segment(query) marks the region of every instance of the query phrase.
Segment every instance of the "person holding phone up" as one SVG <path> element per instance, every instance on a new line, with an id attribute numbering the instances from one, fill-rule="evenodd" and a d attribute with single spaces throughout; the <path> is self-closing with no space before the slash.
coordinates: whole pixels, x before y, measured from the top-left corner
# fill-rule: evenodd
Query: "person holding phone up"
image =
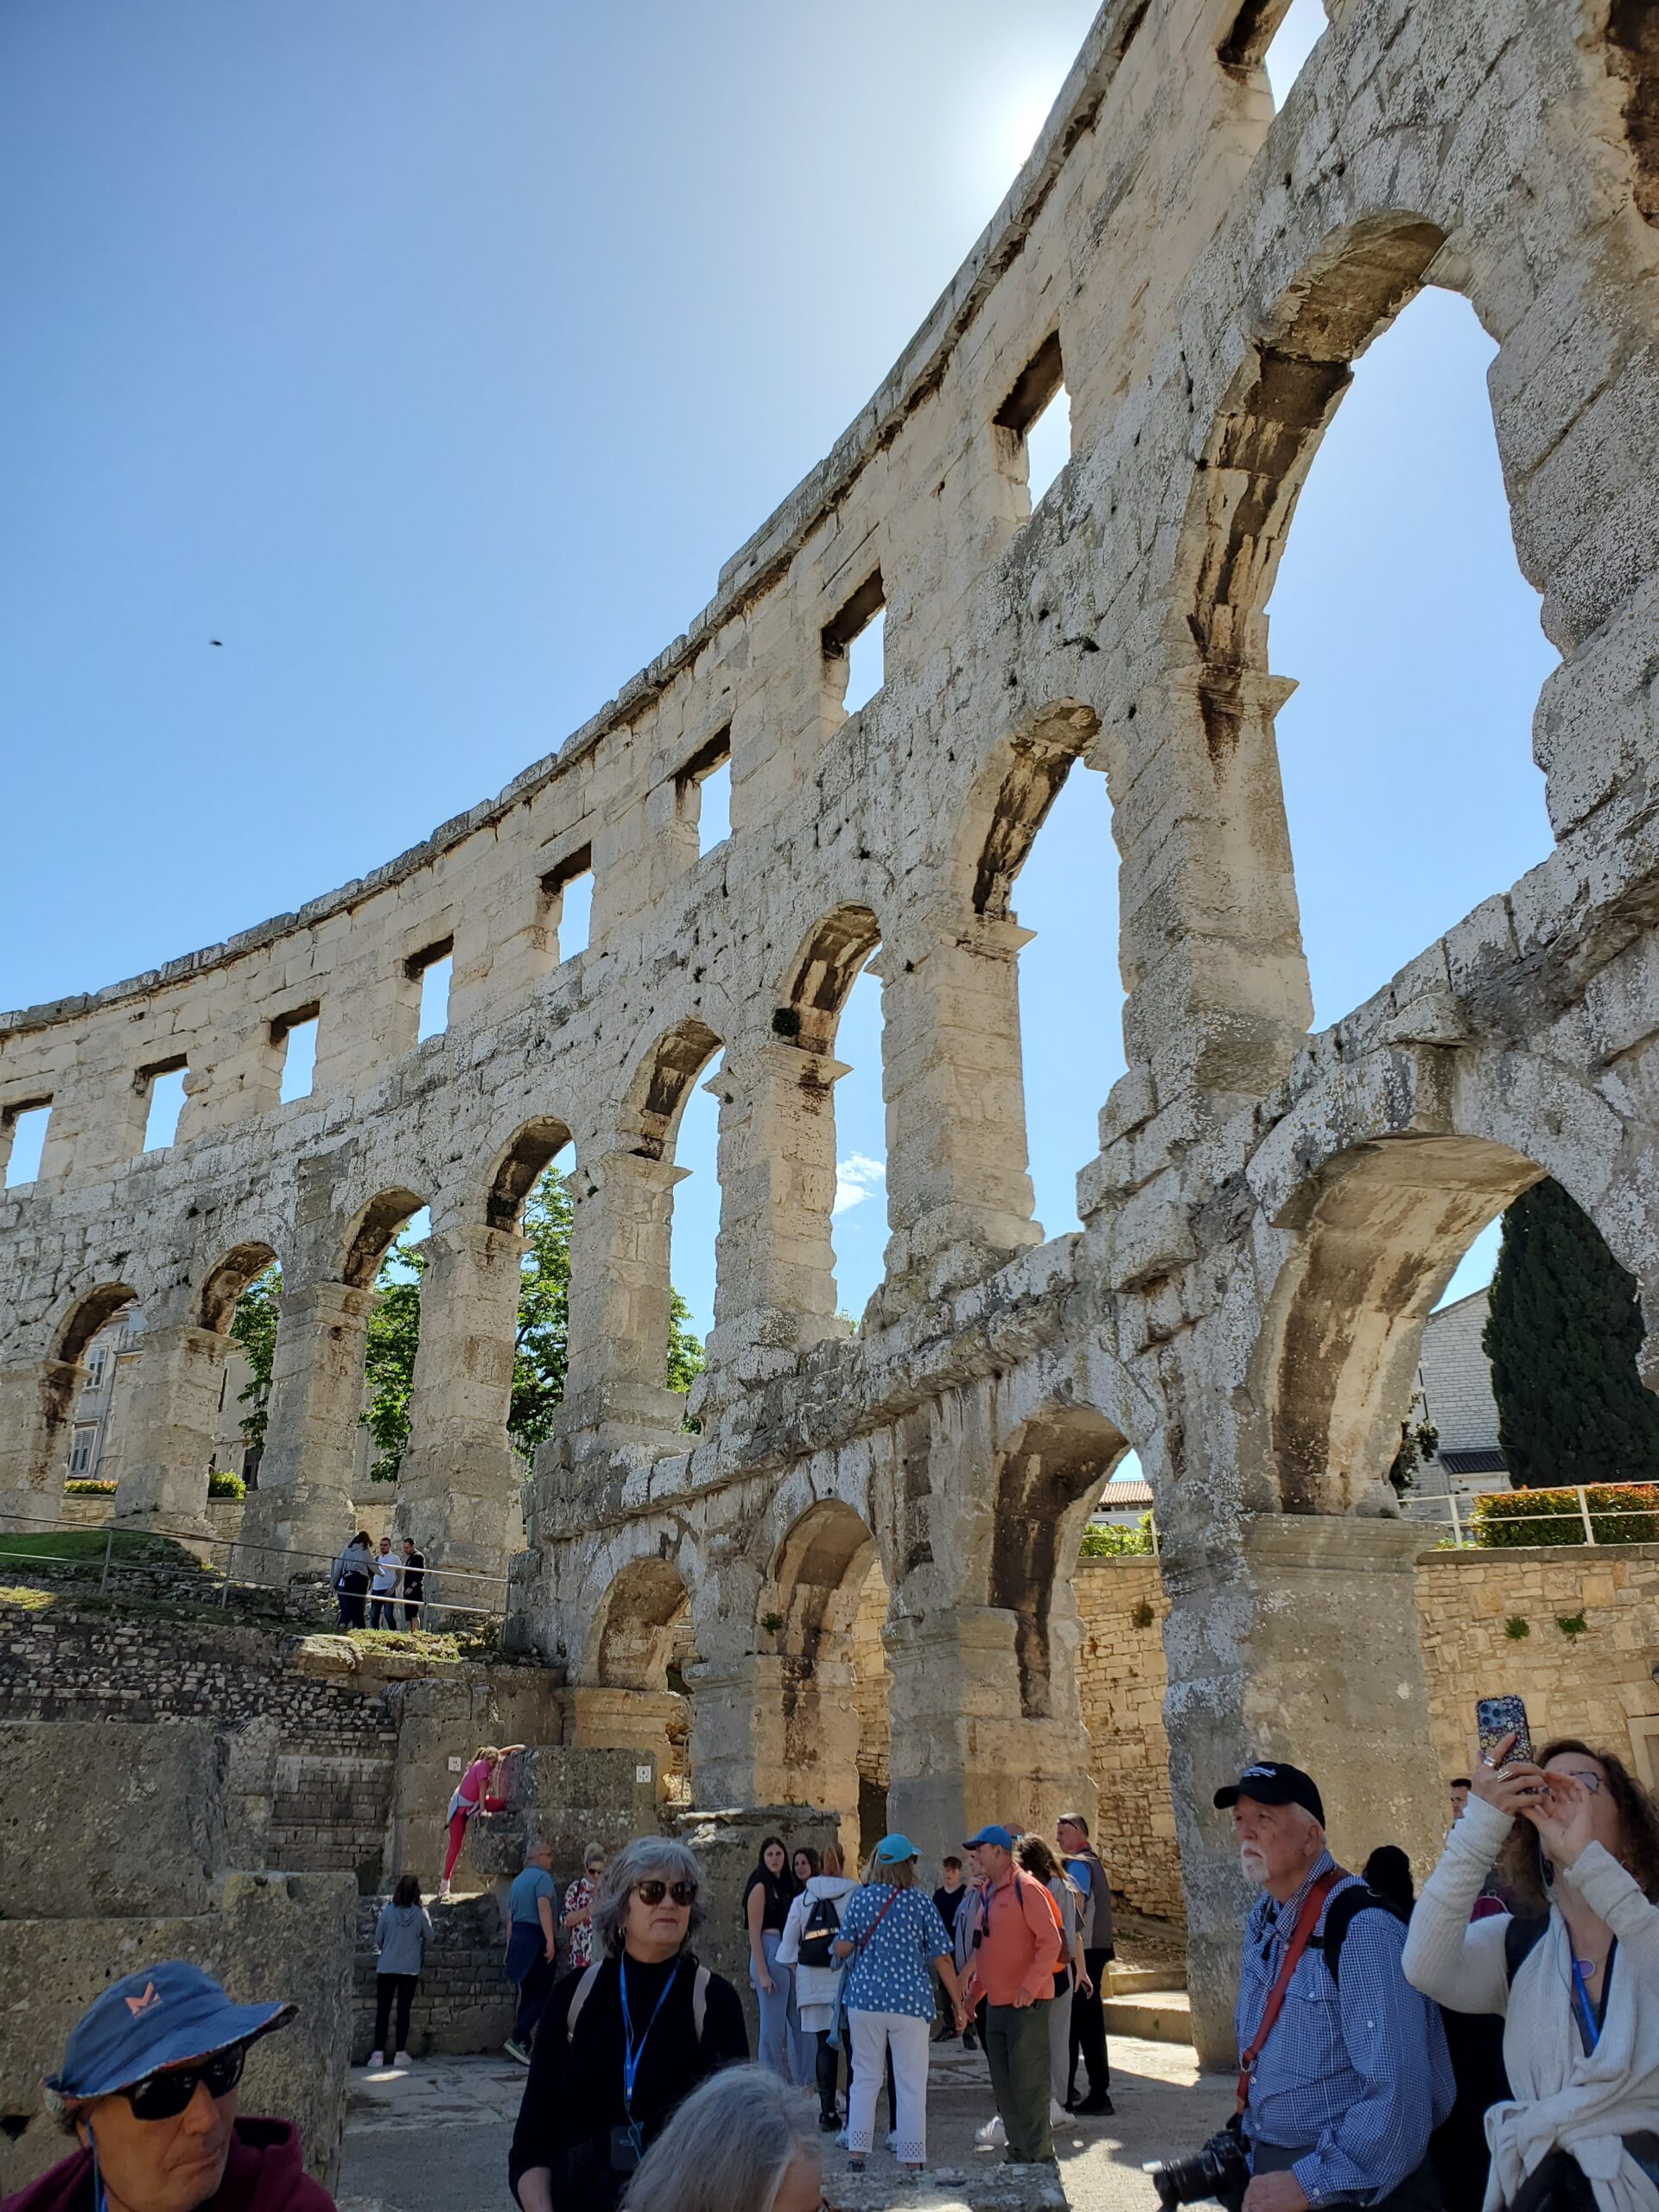
<path id="1" fill-rule="evenodd" d="M 1495 1741 L 1472 1771 L 1472 1795 L 1418 1902 L 1404 1950 L 1404 1969 L 1414 1986 L 1450 2011 L 1504 2016 L 1503 2056 L 1513 2095 L 1488 2110 L 1485 2128 L 1492 2156 L 1484 2212 L 1653 2212 L 1659 2196 L 1659 1814 L 1618 1758 L 1568 1738 L 1546 1744 L 1535 1758 L 1516 1756 L 1515 1732 Z M 1521 1911 L 1470 1921 L 1471 1907 L 1497 1862 Z"/>

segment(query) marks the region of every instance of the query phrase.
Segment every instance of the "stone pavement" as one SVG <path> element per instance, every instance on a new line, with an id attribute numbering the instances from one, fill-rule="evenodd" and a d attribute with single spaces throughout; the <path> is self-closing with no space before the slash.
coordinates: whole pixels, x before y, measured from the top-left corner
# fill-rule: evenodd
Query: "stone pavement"
<path id="1" fill-rule="evenodd" d="M 353 2069 L 340 2197 L 377 2202 L 393 2212 L 498 2212 L 511 2204 L 505 2184 L 506 2152 L 524 2078 L 523 2069 L 505 2060 L 472 2057 L 419 2062 L 406 2074 Z M 1156 2193 L 1140 2169 L 1143 2159 L 1192 2150 L 1224 2120 L 1231 2101 L 1230 2079 L 1198 2074 L 1191 2047 L 1122 2038 L 1112 2042 L 1114 2120 L 1071 2123 L 1058 2139 L 1065 2201 L 1078 2212 L 1154 2212 Z M 826 2145 L 827 2198 L 836 2212 L 870 2212 L 899 2202 L 922 2212 L 1063 2201 L 1057 2196 L 1006 2195 L 999 2186 L 1007 2171 L 1000 2154 L 974 2151 L 973 2130 L 993 2109 L 983 2058 L 956 2050 L 936 2050 L 930 2082 L 930 2171 L 921 2187 L 909 2182 L 886 2153 L 878 2150 L 861 2183 L 846 2175 L 844 2153 Z"/>

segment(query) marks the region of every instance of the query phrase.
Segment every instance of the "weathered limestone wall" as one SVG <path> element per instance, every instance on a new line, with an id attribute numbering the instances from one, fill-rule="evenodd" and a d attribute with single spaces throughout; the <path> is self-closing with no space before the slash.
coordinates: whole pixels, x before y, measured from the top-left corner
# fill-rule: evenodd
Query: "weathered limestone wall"
<path id="1" fill-rule="evenodd" d="M 1440 1784 L 1468 1769 L 1473 1752 L 1476 1698 L 1516 1692 L 1524 1697 L 1535 1743 L 1567 1733 L 1618 1753 L 1651 1786 L 1659 1784 L 1659 1546 L 1567 1547 L 1423 1552 L 1415 1561 L 1414 1583 L 1433 1749 Z M 1116 1886 L 1141 1909 L 1171 1918 L 1180 1916 L 1179 1866 L 1162 1713 L 1168 1681 L 1161 1629 L 1169 1610 L 1157 1562 L 1150 1558 L 1080 1561 L 1073 1580 L 1084 1630 L 1080 1662 L 1083 1701 L 1099 1801 L 1099 1844 Z M 1356 1864 L 1388 1834 L 1349 1827 L 1336 1840 Z M 1444 1788 L 1433 1796 L 1430 1824 L 1442 1823 Z M 1420 1880 L 1435 1853 L 1414 1852 Z M 1583 1630 L 1568 1634 L 1558 1624 L 1583 1616 Z M 1507 1632 L 1511 1619 L 1527 1624 L 1523 1637 Z"/>
<path id="2" fill-rule="evenodd" d="M 242 2097 L 244 2109 L 294 2120 L 301 2130 L 308 2170 L 328 2181 L 337 2167 L 345 2114 L 350 2036 L 353 1885 L 344 1875 L 267 1871 L 249 1808 L 245 1750 L 201 1722 L 149 1726 L 97 1721 L 0 1725 L 0 1765 L 8 1779 L 0 1886 L 0 2194 L 9 2195 L 66 2153 L 66 2142 L 41 2107 L 40 2081 L 59 2061 L 68 2028 L 110 1980 L 168 1957 L 185 1957 L 216 1975 L 237 2001 L 290 1998 L 302 2005 L 299 2021 L 251 2053 Z"/>
<path id="3" fill-rule="evenodd" d="M 145 977 L 0 1020 L 0 1149 L 19 1109 L 52 1103 L 40 1179 L 0 1195 L 0 1500 L 23 1518 L 54 1510 L 85 1346 L 131 1298 L 144 1310 L 145 1381 L 129 1412 L 118 1518 L 195 1514 L 236 1292 L 275 1255 L 284 1272 L 268 1446 L 244 1530 L 296 1554 L 333 1552 L 347 1529 L 369 1285 L 395 1227 L 424 1202 L 433 1223 L 409 1459 L 396 1510 L 433 1560 L 479 1558 L 515 1541 L 518 1491 L 505 1440 L 517 1217 L 535 1174 L 575 1141 L 568 1397 L 525 1492 L 512 1633 L 589 1690 L 658 1699 L 689 1632 L 695 1805 L 832 1804 L 857 1791 L 851 1623 L 873 1565 L 887 1588 L 888 1817 L 934 1854 L 991 1813 L 1038 1822 L 1094 1797 L 1071 1568 L 1092 1497 L 1126 1446 L 1140 1452 L 1164 1535 L 1167 1729 L 1200 2050 L 1224 2056 L 1241 1891 L 1209 1798 L 1249 1751 L 1284 1751 L 1319 1770 L 1346 1837 L 1432 1847 L 1440 1816 L 1413 1557 L 1386 1480 L 1429 1314 L 1471 1236 L 1542 1173 L 1573 1192 L 1659 1315 L 1659 868 L 1651 663 L 1659 592 L 1659 207 L 1650 137 L 1654 59 L 1607 1 L 1344 0 L 1277 114 L 1260 60 L 1284 0 L 1107 0 L 1022 175 L 888 378 L 830 454 L 726 566 L 708 609 L 556 753 L 366 879 Z M 1360 353 L 1426 283 L 1463 294 L 1498 347 L 1487 378 L 1518 557 L 1560 656 L 1533 720 L 1554 845 L 1360 1006 L 1315 1034 L 1272 722 L 1288 677 L 1273 665 L 1266 609 L 1300 487 Z M 1127 1064 L 1077 1179 L 1082 1232 L 1044 1241 L 1025 1167 L 1016 877 L 1066 772 L 1104 774 L 1114 809 Z M 838 1012 L 867 959 L 881 979 L 889 1236 L 886 1276 L 851 1338 L 839 1328 L 829 1264 Z M 722 1048 L 715 1328 L 690 1407 L 664 1389 L 675 1136 L 688 1090 Z M 1071 397 L 1072 460 L 1032 512 L 1022 432 L 1058 377 Z M 148 1082 L 182 1059 L 189 1072 L 176 1145 L 139 1155 Z M 846 716 L 846 640 L 886 607 L 883 688 Z M 315 1091 L 278 1103 L 284 1025 L 321 1007 Z M 732 837 L 698 856 L 696 778 L 730 756 Z M 416 1042 L 422 963 L 453 950 L 448 1030 Z M 560 960 L 563 886 L 592 867 L 592 942 Z M 610 1719 L 633 1742 L 666 1707 Z"/>
<path id="4" fill-rule="evenodd" d="M 1557 1735 L 1576 1736 L 1619 1754 L 1650 1788 L 1659 1783 L 1659 1686 L 1653 1671 L 1659 1656 L 1659 1546 L 1548 1547 L 1486 1553 L 1427 1554 L 1418 1562 L 1417 1594 L 1429 1686 L 1429 1714 L 1434 1751 L 1443 1777 L 1466 1771 L 1473 1751 L 1473 1702 L 1478 1696 L 1516 1693 L 1524 1697 L 1535 1745 Z M 1583 1631 L 1566 1634 L 1558 1624 L 1581 1617 Z M 1524 1637 L 1508 1633 L 1510 1621 L 1525 1624 Z"/>
<path id="5" fill-rule="evenodd" d="M 1183 1915 L 1179 1860 L 1169 1785 L 1169 1750 L 1162 1714 L 1167 1679 L 1161 1633 L 1169 1606 L 1155 1559 L 1080 1560 L 1072 1579 L 1084 1631 L 1077 1660 L 1083 1713 L 1091 1745 L 1090 1770 L 1099 1804 L 1095 1837 L 1116 1889 L 1141 1910 L 1178 1922 Z"/>

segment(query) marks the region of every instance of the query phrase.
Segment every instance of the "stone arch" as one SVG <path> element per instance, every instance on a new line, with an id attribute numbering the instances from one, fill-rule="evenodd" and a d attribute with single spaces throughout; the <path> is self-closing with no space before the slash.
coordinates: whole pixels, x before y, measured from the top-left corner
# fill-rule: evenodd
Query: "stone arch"
<path id="1" fill-rule="evenodd" d="M 514 1228 L 532 1187 L 553 1160 L 575 1141 L 567 1125 L 554 1116 L 538 1116 L 525 1122 L 502 1149 L 492 1167 L 486 1200 L 486 1219 L 490 1228 Z"/>
<path id="2" fill-rule="evenodd" d="M 344 1242 L 340 1281 L 355 1288 L 372 1288 L 380 1262 L 400 1227 L 427 1203 L 419 1194 L 404 1188 L 389 1188 L 378 1192 L 358 1213 Z"/>
<path id="3" fill-rule="evenodd" d="M 1557 1064 L 1513 1052 L 1465 1052 L 1456 1062 L 1426 1048 L 1375 1052 L 1300 1098 L 1250 1165 L 1249 1179 L 1268 1219 L 1291 1238 L 1268 1293 L 1249 1363 L 1247 1419 L 1238 1455 L 1247 1499 L 1290 1514 L 1393 1513 L 1396 1506 L 1387 1477 L 1408 1402 L 1424 1325 L 1471 1239 L 1523 1190 L 1549 1173 L 1569 1192 L 1644 1290 L 1651 1327 L 1659 1224 L 1629 1155 L 1642 1141 L 1595 1090 Z"/>
<path id="4" fill-rule="evenodd" d="M 77 1367 L 88 1344 L 124 1308 L 137 1302 L 137 1294 L 126 1283 L 104 1283 L 78 1296 L 59 1325 L 54 1339 L 53 1359 Z"/>
<path id="5" fill-rule="evenodd" d="M 838 1813 L 849 1833 L 863 1835 L 884 1821 L 887 1776 L 887 1667 L 880 1639 L 890 1596 L 875 1536 L 860 1512 L 836 1497 L 817 1500 L 790 1524 L 773 1556 L 760 1602 L 760 1645 L 775 1654 L 778 1741 L 773 1755 L 779 1802 L 811 1803 Z M 764 1749 L 765 1716 L 757 1716 Z"/>
<path id="6" fill-rule="evenodd" d="M 1184 623 L 1198 658 L 1197 691 L 1205 741 L 1211 762 L 1218 764 L 1236 748 L 1249 708 L 1243 694 L 1248 677 L 1268 676 L 1267 607 L 1299 496 L 1322 436 L 1352 378 L 1351 363 L 1414 297 L 1446 236 L 1428 219 L 1400 212 L 1374 215 L 1352 225 L 1327 243 L 1267 320 L 1216 415 L 1198 472 L 1185 526 L 1191 550 Z"/>
<path id="7" fill-rule="evenodd" d="M 251 1240 L 226 1252 L 208 1271 L 203 1281 L 198 1306 L 198 1324 L 202 1327 L 222 1336 L 228 1332 L 239 1299 L 248 1285 L 276 1261 L 276 1254 L 270 1245 Z"/>
<path id="8" fill-rule="evenodd" d="M 812 926 L 788 970 L 780 1006 L 773 1018 L 773 1033 L 805 1051 L 826 1056 L 831 1052 L 841 1012 L 854 982 L 880 942 L 880 926 L 873 911 L 860 904 L 839 906 Z"/>
<path id="9" fill-rule="evenodd" d="M 583 1681 L 591 1687 L 632 1691 L 661 1691 L 668 1688 L 668 1675 L 677 1630 L 690 1619 L 687 1586 L 675 1561 L 656 1555 L 634 1560 L 620 1569 L 609 1584 L 594 1613 L 583 1668 Z"/>
<path id="10" fill-rule="evenodd" d="M 722 1046 L 722 1039 L 698 1016 L 683 1017 L 657 1039 L 628 1086 L 621 1122 L 637 1155 L 657 1161 L 671 1158 L 679 1122 L 694 1081 Z"/>
<path id="11" fill-rule="evenodd" d="M 991 921 L 1007 919 L 1013 886 L 1053 804 L 1076 762 L 1099 731 L 1099 719 L 1091 707 L 1073 700 L 1052 702 L 999 745 L 969 797 L 960 843 L 970 879 L 972 911 Z"/>
<path id="12" fill-rule="evenodd" d="M 1022 1422 L 1000 1455 L 995 1481 L 995 1522 L 990 1550 L 989 1603 L 1013 1617 L 1021 1715 L 1034 1719 L 1061 1718 L 1057 1691 L 1070 1676 L 1055 1630 L 1070 1603 L 1070 1581 L 1085 1524 L 1113 1468 L 1129 1447 L 1128 1440 L 1103 1414 L 1090 1406 L 1071 1406 L 1039 1412 Z"/>

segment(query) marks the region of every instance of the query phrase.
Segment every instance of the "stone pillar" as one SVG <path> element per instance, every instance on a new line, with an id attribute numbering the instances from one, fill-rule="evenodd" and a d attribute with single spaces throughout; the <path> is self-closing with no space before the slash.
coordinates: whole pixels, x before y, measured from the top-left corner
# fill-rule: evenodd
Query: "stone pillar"
<path id="1" fill-rule="evenodd" d="M 898 1612 L 883 1633 L 890 1675 L 889 1826 L 917 1840 L 925 1859 L 955 1848 L 982 1822 L 1014 1821 L 1047 1834 L 1062 1810 L 1094 1811 L 1090 1748 L 1077 1703 L 1074 1673 L 1065 1670 L 1069 1696 L 1056 1699 L 1062 1711 L 1049 1717 L 1022 1714 L 1014 1614 L 1003 1609 L 963 1605 L 925 1614 Z"/>
<path id="2" fill-rule="evenodd" d="M 51 1521 L 60 1516 L 67 1465 L 70 1411 L 82 1371 L 73 1362 L 47 1360 L 18 1363 L 0 1369 L 0 1520 Z"/>
<path id="3" fill-rule="evenodd" d="M 215 1331 L 188 1325 L 147 1328 L 137 1363 L 114 1508 L 116 1522 L 197 1533 L 207 1531 L 207 1486 L 226 1340 Z"/>
<path id="4" fill-rule="evenodd" d="M 1017 1251 L 1041 1241 L 1027 1168 L 1017 983 L 1017 953 L 1033 935 L 1014 922 L 970 915 L 933 918 L 916 940 L 886 946 L 870 964 L 883 982 L 884 1092 L 887 1106 L 889 1240 L 882 1301 L 893 1308 L 944 1293 L 980 1277 Z"/>
<path id="5" fill-rule="evenodd" d="M 366 1327 L 374 1291 L 326 1280 L 301 1287 L 284 1285 L 274 1357 L 266 1440 L 257 1485 L 245 1501 L 241 1535 L 249 1541 L 310 1557 L 295 1560 L 296 1573 L 321 1572 L 351 1534 L 352 1496 L 363 1389 Z"/>
<path id="6" fill-rule="evenodd" d="M 692 1799 L 696 1805 L 718 1808 L 751 1806 L 764 1794 L 762 1764 L 775 1767 L 781 1740 L 776 1731 L 756 1731 L 757 1711 L 762 1705 L 773 1714 L 781 1710 L 781 1662 L 775 1656 L 736 1651 L 698 1662 L 687 1669 L 686 1678 L 693 1694 L 690 1758 Z M 757 1756 L 757 1732 L 772 1735 L 769 1760 Z"/>
<path id="7" fill-rule="evenodd" d="M 1230 1815 L 1212 1809 L 1213 1793 L 1256 1755 L 1292 1761 L 1313 1776 L 1327 1811 L 1331 1847 L 1340 1863 L 1356 1867 L 1378 1843 L 1395 1842 L 1408 1851 L 1420 1881 L 1435 1859 L 1443 1826 L 1443 1794 L 1433 1754 L 1415 1600 L 1414 1562 L 1427 1539 L 1422 1529 L 1395 1519 L 1261 1515 L 1245 1516 L 1237 1541 L 1166 1544 L 1161 1564 L 1172 1608 L 1165 1630 L 1169 1678 L 1165 1709 L 1188 1927 L 1189 1979 L 1195 2041 L 1205 2065 L 1236 2065 L 1231 2024 L 1240 1934 L 1251 1895 L 1238 1874 Z"/>
<path id="8" fill-rule="evenodd" d="M 525 1471 L 507 1435 L 524 1237 L 512 1231 L 464 1223 L 429 1236 L 420 1288 L 420 1327 L 411 1386 L 411 1433 L 397 1483 L 396 1523 L 398 1533 L 410 1535 L 431 1563 L 499 1576 L 523 1536 L 519 1495 Z M 457 1582 L 446 1593 L 458 1604 L 484 1601 L 480 1592 Z"/>
<path id="9" fill-rule="evenodd" d="M 1223 1095 L 1262 1096 L 1285 1075 L 1313 1015 L 1273 721 L 1294 684 L 1270 675 L 1234 671 L 1224 696 L 1195 668 L 1165 674 L 1141 701 L 1141 715 L 1161 717 L 1166 731 L 1149 755 L 1143 736 L 1136 757 L 1157 765 L 1115 779 L 1114 832 L 1122 852 L 1119 931 L 1122 971 L 1130 988 L 1123 1020 L 1129 1068 L 1149 1063 L 1159 1103 L 1192 1089 Z"/>
<path id="10" fill-rule="evenodd" d="M 837 1332 L 834 1254 L 830 1228 L 836 1181 L 833 1084 L 849 1070 L 828 1056 L 772 1038 L 730 1060 L 709 1090 L 721 1098 L 719 1168 L 721 1205 L 717 1262 L 715 1325 L 709 1344 L 711 1376 L 728 1375 L 740 1386 L 760 1382 L 791 1367 L 795 1351 Z"/>
<path id="11" fill-rule="evenodd" d="M 665 1387 L 670 1310 L 670 1230 L 673 1187 L 687 1172 L 634 1153 L 612 1152 L 580 1164 L 569 1181 L 573 1198 L 567 1384 L 555 1432 L 568 1438 L 603 1430 L 620 1440 L 633 1433 L 656 1444 L 682 1431 L 686 1401 Z"/>

